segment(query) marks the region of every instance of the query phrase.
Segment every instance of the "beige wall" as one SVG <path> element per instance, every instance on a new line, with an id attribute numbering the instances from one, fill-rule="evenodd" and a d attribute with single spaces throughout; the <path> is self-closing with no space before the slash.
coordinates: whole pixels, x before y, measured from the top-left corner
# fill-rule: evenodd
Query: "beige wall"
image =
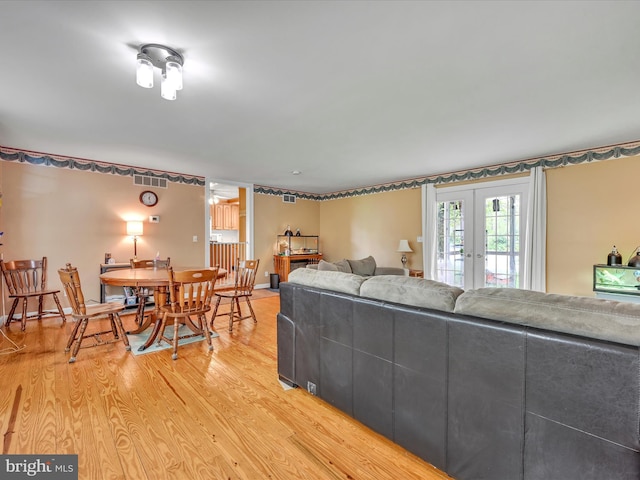
<path id="1" fill-rule="evenodd" d="M 640 204 L 639 200 L 640 157 L 631 157 L 547 170 L 548 225 L 547 234 L 547 292 L 592 296 L 593 264 L 606 263 L 607 256 L 614 244 L 618 247 L 625 265 L 634 250 L 640 243 Z"/>
<path id="2" fill-rule="evenodd" d="M 337 261 L 343 258 L 358 259 L 373 255 L 378 266 L 391 267 L 401 267 L 401 254 L 396 252 L 400 239 L 407 239 L 414 253 L 408 255 L 407 267 L 421 269 L 423 264 L 422 259 L 422 244 L 417 242 L 417 237 L 421 235 L 421 188 L 416 188 L 340 199 L 321 202 L 320 229 L 323 253 L 328 261 Z"/>
<path id="3" fill-rule="evenodd" d="M 277 236 L 283 234 L 288 224 L 295 233 L 295 229 L 299 227 L 302 235 L 321 235 L 319 228 L 320 209 L 323 202 L 311 200 L 297 199 L 295 204 L 284 203 L 281 196 L 276 196 L 260 194 L 254 194 L 254 257 L 261 259 L 256 284 L 268 283 L 269 279 L 265 277 L 265 272 L 274 273 L 273 258 Z M 320 250 L 324 248 L 323 237 L 320 236 Z"/>
<path id="4" fill-rule="evenodd" d="M 205 265 L 205 220 L 204 187 L 170 183 L 167 189 L 151 189 L 159 195 L 158 205 L 149 209 L 139 202 L 139 195 L 145 188 L 133 185 L 133 178 L 73 170 L 0 161 L 3 199 L 0 230 L 5 230 L 2 252 L 5 260 L 48 257 L 49 286 L 60 287 L 57 269 L 70 262 L 79 268 L 86 298 L 99 301 L 99 264 L 104 262 L 104 252 L 110 252 L 117 262 L 128 262 L 133 255 L 133 243 L 131 238 L 126 236 L 125 219 L 144 219 L 144 235 L 138 239 L 138 258 L 153 258 L 158 251 L 161 257 L 170 256 L 174 265 Z M 148 224 L 148 215 L 160 215 L 160 223 Z M 198 243 L 191 241 L 194 235 L 198 237 Z"/>
<path id="5" fill-rule="evenodd" d="M 138 245 L 138 257 L 169 256 L 176 265 L 203 265 L 205 257 L 205 217 L 204 188 L 172 183 L 168 189 L 154 189 L 159 195 L 159 204 L 152 208 L 143 207 L 137 199 L 143 188 L 133 185 L 132 178 L 9 162 L 0 162 L 0 188 L 3 195 L 0 211 L 0 230 L 5 232 L 0 250 L 5 260 L 45 255 L 49 256 L 51 285 L 58 285 L 56 270 L 69 261 L 79 266 L 88 298 L 99 299 L 99 264 L 103 261 L 105 252 L 111 252 L 117 261 L 128 261 L 133 252 L 132 240 L 125 235 L 125 217 L 136 216 L 145 219 L 145 232 Z M 640 241 L 636 178 L 640 156 L 547 170 L 548 204 L 547 263 L 547 292 L 592 296 L 592 266 L 596 263 L 604 263 L 612 245 L 616 244 L 626 261 Z M 398 239 L 407 238 L 415 252 L 408 257 L 410 268 L 422 268 L 422 251 L 415 238 L 421 234 L 421 189 L 409 189 L 321 202 L 298 199 L 295 204 L 284 204 L 280 196 L 254 194 L 254 253 L 261 261 L 257 284 L 269 284 L 265 272 L 273 273 L 272 259 L 276 236 L 283 233 L 287 224 L 307 235 L 320 235 L 320 249 L 328 261 L 373 255 L 380 266 L 400 266 L 400 255 L 396 251 Z M 160 224 L 149 224 L 146 220 L 150 214 L 161 216 Z M 198 243 L 191 242 L 194 235 L 198 235 Z"/>

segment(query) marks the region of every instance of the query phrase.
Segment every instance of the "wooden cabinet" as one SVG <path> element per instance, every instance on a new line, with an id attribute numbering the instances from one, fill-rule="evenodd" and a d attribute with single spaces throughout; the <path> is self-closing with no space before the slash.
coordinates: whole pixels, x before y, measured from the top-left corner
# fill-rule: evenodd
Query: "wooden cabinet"
<path id="1" fill-rule="evenodd" d="M 279 276 L 279 281 L 284 282 L 288 281 L 288 276 L 291 270 L 298 268 L 306 268 L 306 264 L 317 264 L 322 258 L 322 254 L 301 254 L 297 255 L 274 255 L 273 259 L 275 271 Z"/>
<path id="2" fill-rule="evenodd" d="M 213 230 L 239 230 L 239 204 L 218 203 L 212 206 L 211 209 L 211 213 Z"/>
<path id="3" fill-rule="evenodd" d="M 231 204 L 230 213 L 231 217 L 230 222 L 230 229 L 233 230 L 239 230 L 239 223 L 240 225 L 239 216 L 240 218 L 239 211 L 240 209 L 239 204 Z"/>

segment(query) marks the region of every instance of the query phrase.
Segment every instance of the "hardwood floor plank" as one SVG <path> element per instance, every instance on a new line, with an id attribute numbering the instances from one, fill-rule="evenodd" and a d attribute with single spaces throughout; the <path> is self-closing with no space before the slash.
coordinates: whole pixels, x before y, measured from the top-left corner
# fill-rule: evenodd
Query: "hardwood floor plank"
<path id="1" fill-rule="evenodd" d="M 193 480 L 230 479 L 234 480 L 291 479 L 330 480 L 354 478 L 359 480 L 402 479 L 444 480 L 449 477 L 321 400 L 300 389 L 285 389 L 277 378 L 276 314 L 279 309 L 279 297 L 274 295 L 252 301 L 259 323 L 248 320 L 234 324 L 233 333 L 229 333 L 227 319 L 219 316 L 214 325 L 220 337 L 213 338 L 214 352 L 207 351 L 206 342 L 196 342 L 179 348 L 177 361 L 172 360 L 170 350 L 136 356 L 126 351 L 121 343 L 80 350 L 76 363 L 70 365 L 64 349 L 73 321 L 61 326 L 59 317 L 28 322 L 26 332 L 20 332 L 18 323 L 6 330 L 11 339 L 27 346 L 20 352 L 0 356 L 0 427 L 8 443 L 8 454 L 78 453 L 79 478 L 91 480 L 107 479 L 148 480 L 166 479 Z M 133 317 L 129 315 L 123 318 L 126 328 L 133 326 Z"/>

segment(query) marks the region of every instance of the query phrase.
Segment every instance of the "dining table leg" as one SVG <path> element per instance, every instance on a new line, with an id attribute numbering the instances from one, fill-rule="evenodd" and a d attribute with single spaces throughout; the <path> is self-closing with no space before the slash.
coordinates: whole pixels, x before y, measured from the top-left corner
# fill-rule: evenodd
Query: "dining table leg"
<path id="1" fill-rule="evenodd" d="M 153 329 L 144 344 L 139 347 L 137 351 L 143 351 L 152 345 L 156 341 L 159 334 L 162 321 L 162 307 L 167 303 L 167 287 L 160 286 L 154 288 L 154 311 L 145 317 L 144 320 L 140 326 L 136 331 L 127 333 L 139 333 L 149 328 L 153 324 Z"/>

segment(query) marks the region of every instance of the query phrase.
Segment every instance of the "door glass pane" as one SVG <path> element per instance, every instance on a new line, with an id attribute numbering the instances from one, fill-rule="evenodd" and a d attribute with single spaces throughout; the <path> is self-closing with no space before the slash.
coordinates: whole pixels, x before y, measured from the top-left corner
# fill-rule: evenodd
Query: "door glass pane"
<path id="1" fill-rule="evenodd" d="M 485 219 L 485 286 L 492 287 L 517 288 L 520 284 L 520 267 L 519 263 L 520 253 L 520 194 L 500 196 L 485 199 L 484 205 Z"/>
<path id="2" fill-rule="evenodd" d="M 464 287 L 464 218 L 462 205 L 462 201 L 450 201 L 446 202 L 438 202 L 438 216 L 437 237 L 438 241 L 437 256 L 437 272 L 439 281 L 452 285 L 460 287 Z"/>

